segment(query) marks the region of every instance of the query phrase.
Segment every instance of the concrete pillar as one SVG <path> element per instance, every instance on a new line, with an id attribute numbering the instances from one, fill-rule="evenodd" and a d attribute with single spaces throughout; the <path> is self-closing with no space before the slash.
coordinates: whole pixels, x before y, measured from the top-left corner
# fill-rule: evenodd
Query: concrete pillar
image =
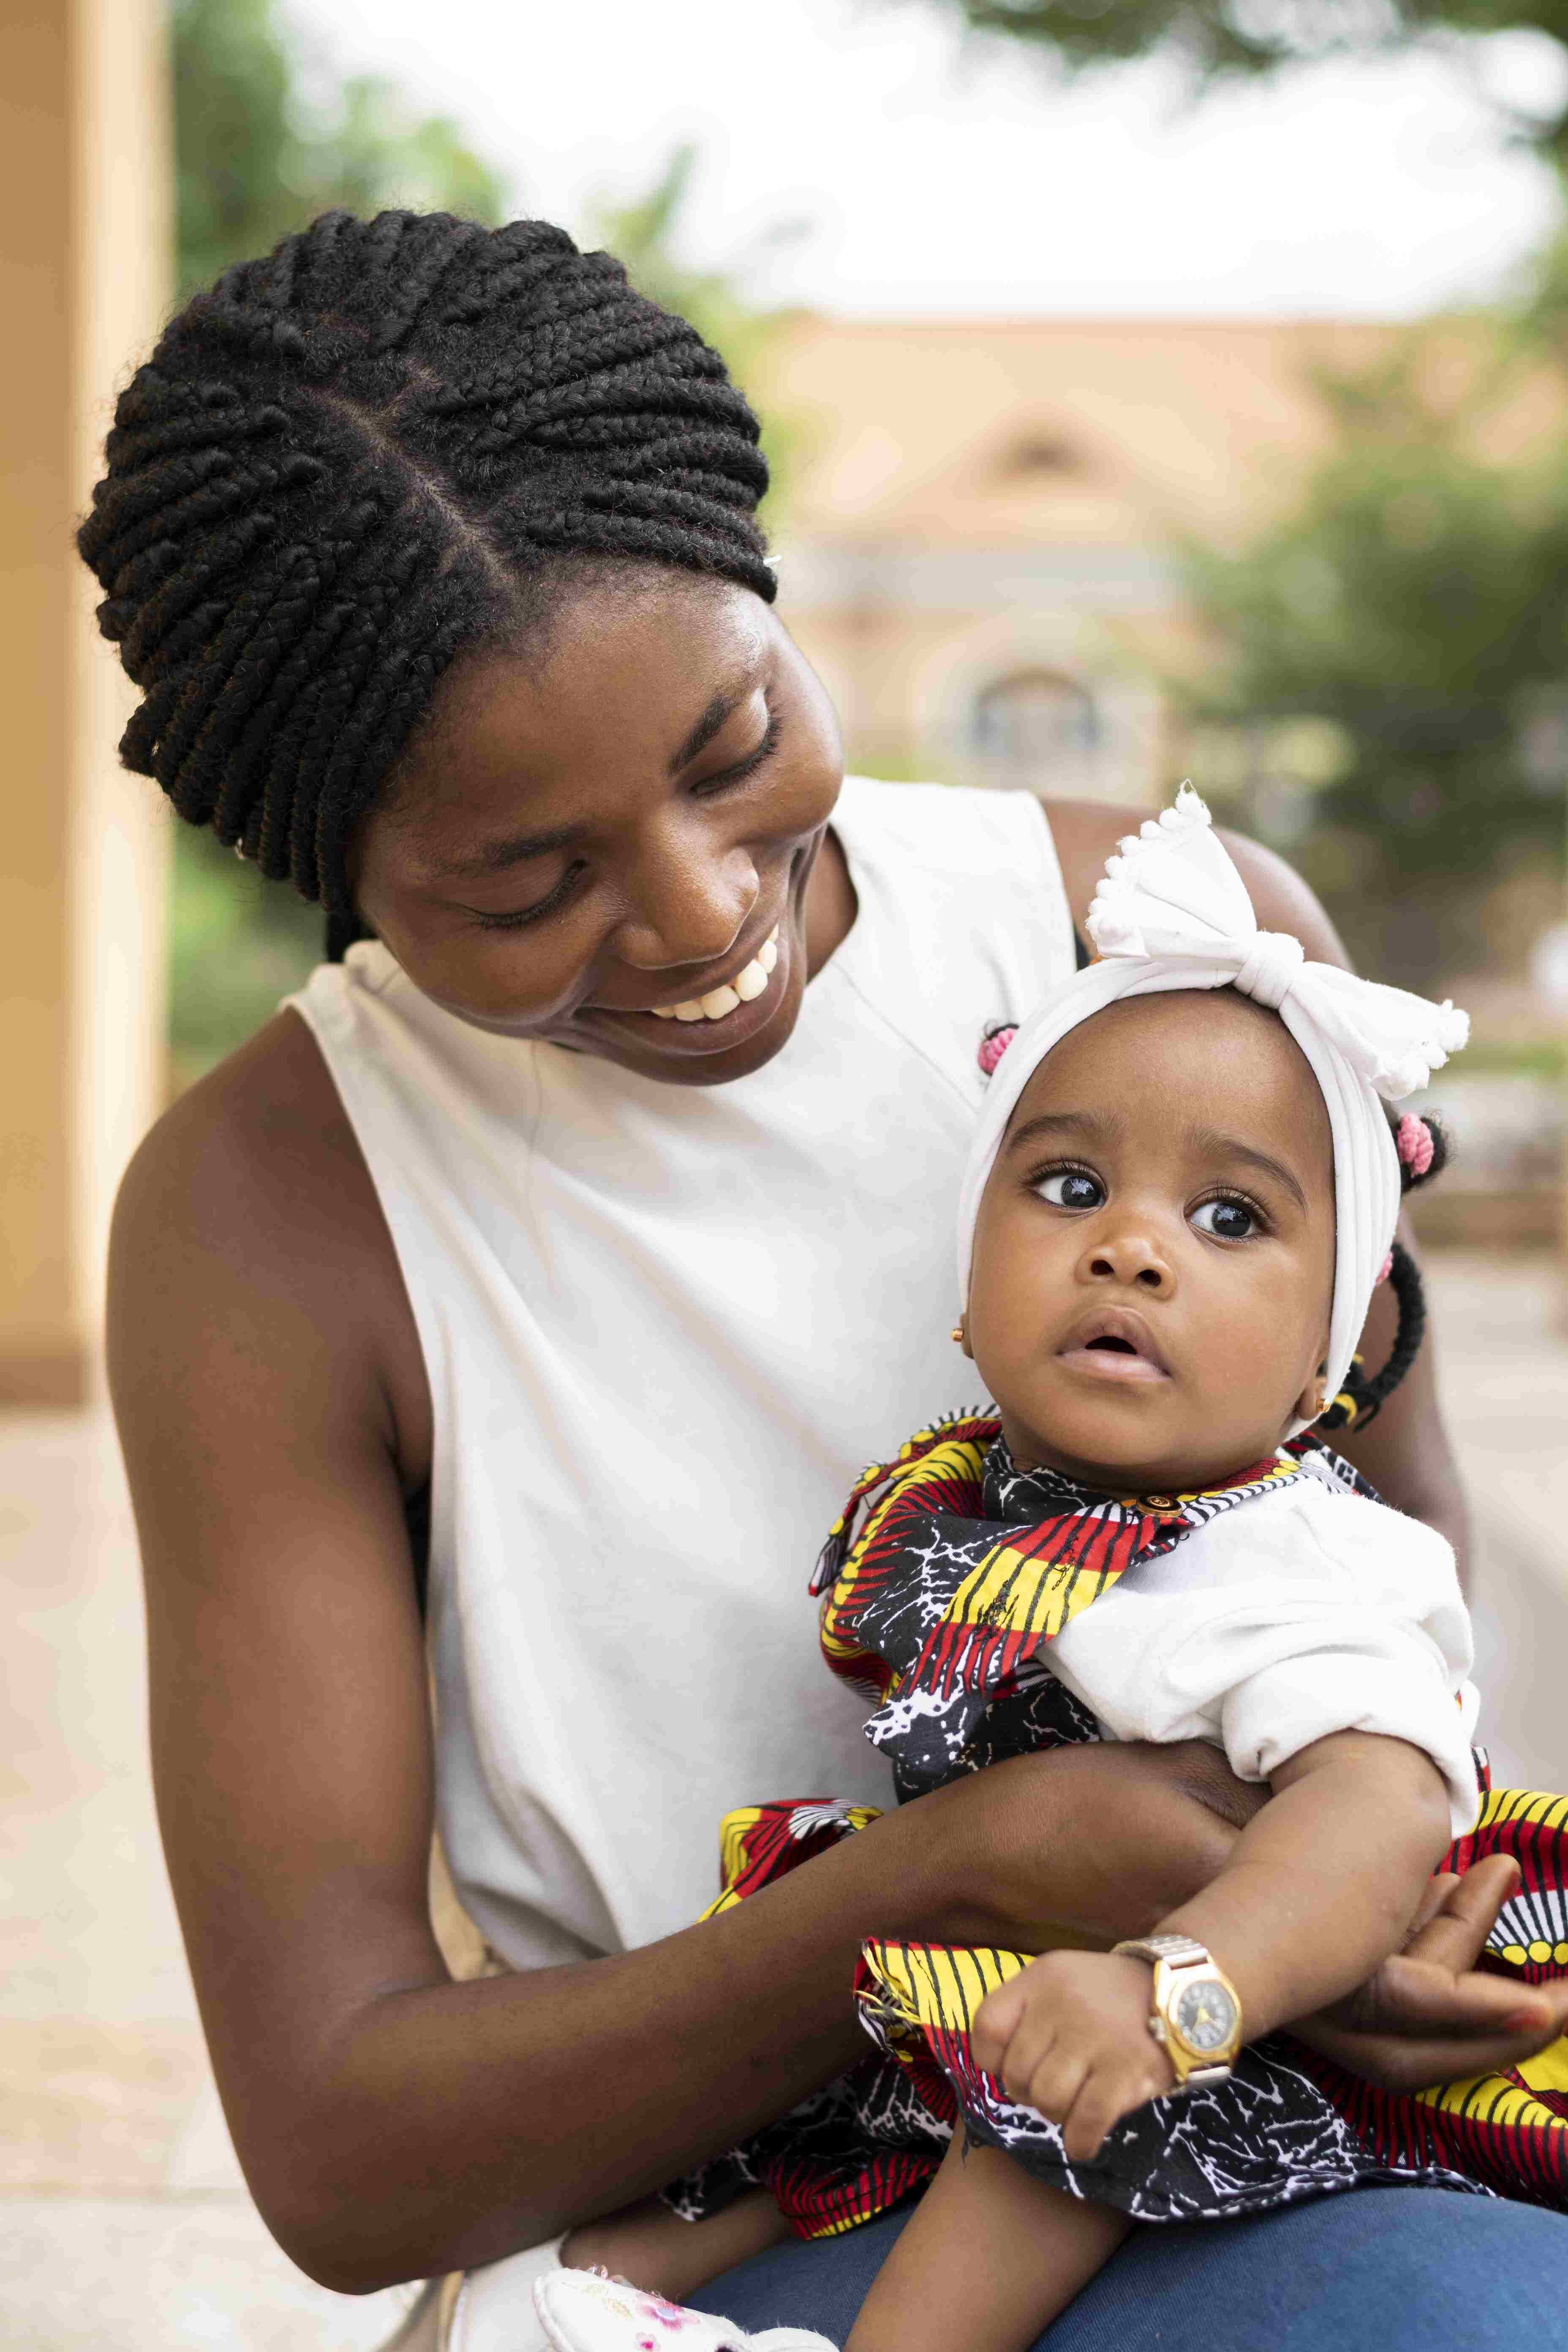
<path id="1" fill-rule="evenodd" d="M 5 709 L 6 776 L 0 855 L 0 1403 L 79 1402 L 93 1387 L 108 1215 L 120 1170 L 156 1110 L 163 1087 L 163 869 L 167 834 L 153 786 L 119 772 L 114 748 L 131 702 L 111 651 L 98 640 L 91 615 L 96 589 L 73 553 L 72 530 L 88 498 L 116 391 L 154 333 L 169 297 L 171 241 L 166 35 L 161 0 L 0 0 L 0 310 L 7 354 L 0 369 L 0 709 Z"/>

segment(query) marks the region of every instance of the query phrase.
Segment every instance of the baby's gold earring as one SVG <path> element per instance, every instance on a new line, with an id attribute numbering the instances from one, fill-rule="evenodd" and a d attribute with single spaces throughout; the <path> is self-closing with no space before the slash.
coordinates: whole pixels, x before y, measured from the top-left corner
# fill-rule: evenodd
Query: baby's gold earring
<path id="1" fill-rule="evenodd" d="M 951 1335 L 952 1339 L 954 1344 L 963 1345 L 965 1338 L 965 1326 L 963 1318 L 953 1327 Z"/>

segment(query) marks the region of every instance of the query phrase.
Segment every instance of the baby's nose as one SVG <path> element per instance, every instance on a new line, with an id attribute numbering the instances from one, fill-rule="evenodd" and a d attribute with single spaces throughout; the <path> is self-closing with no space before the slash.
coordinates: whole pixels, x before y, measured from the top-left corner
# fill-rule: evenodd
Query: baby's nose
<path id="1" fill-rule="evenodd" d="M 1173 1275 L 1164 1257 L 1150 1236 L 1132 1232 L 1097 1243 L 1087 1255 L 1084 1273 L 1093 1282 L 1113 1282 L 1159 1297 L 1168 1296 L 1173 1287 Z"/>

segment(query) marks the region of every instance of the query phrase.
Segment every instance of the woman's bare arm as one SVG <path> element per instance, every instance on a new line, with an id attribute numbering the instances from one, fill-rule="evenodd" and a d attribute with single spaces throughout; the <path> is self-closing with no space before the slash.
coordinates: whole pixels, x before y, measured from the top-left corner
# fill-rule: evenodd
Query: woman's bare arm
<path id="1" fill-rule="evenodd" d="M 636 2197 L 773 2116 L 859 2053 L 847 1990 L 859 1941 L 872 1931 L 1034 1946 L 1050 1916 L 1102 1937 L 1145 1927 L 1217 1869 L 1248 1803 L 1209 1750 L 1076 1750 L 1005 1766 L 890 1818 L 724 1917 L 625 1956 L 469 1985 L 450 1984 L 430 1930 L 426 1896 L 433 1771 L 423 1645 L 401 1504 L 428 1472 L 428 1404 L 411 1323 L 376 1202 L 313 1045 L 290 1017 L 174 1110 L 132 1164 L 117 1216 L 111 1274 L 110 1377 L 141 1531 L 148 1598 L 154 1769 L 169 1864 L 226 2110 L 258 2204 L 294 2259 L 325 2283 L 352 2291 L 487 2260 Z"/>
<path id="2" fill-rule="evenodd" d="M 1391 1504 L 1434 1527 L 1452 1543 L 1464 1578 L 1468 1546 L 1468 1522 L 1463 1489 L 1443 1421 L 1436 1388 L 1431 1327 L 1426 1340 L 1408 1377 L 1363 1435 L 1350 1433 L 1335 1441 Z M 1280 857 L 1245 837 L 1225 830 L 1221 835 L 1247 885 L 1261 928 L 1289 932 L 1300 940 L 1310 959 L 1349 967 L 1344 947 L 1314 894 Z M 1081 928 L 1105 864 L 1119 837 L 1135 827 L 1144 813 L 1110 809 L 1100 803 L 1049 801 L 1046 803 L 1074 917 Z M 1392 1343 L 1397 1308 L 1385 1288 L 1374 1295 L 1363 1341 L 1369 1364 L 1383 1363 Z M 1400 1236 L 1409 1247 L 1414 1238 L 1403 1220 Z"/>

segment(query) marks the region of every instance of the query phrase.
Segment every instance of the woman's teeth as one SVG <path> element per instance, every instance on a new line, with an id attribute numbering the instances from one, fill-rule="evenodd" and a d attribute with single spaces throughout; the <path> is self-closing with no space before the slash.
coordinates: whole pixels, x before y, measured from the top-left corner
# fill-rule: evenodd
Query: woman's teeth
<path id="1" fill-rule="evenodd" d="M 774 927 L 757 952 L 731 982 L 700 997 L 670 1006 L 652 1007 L 656 1017 L 689 1022 L 722 1020 L 741 1005 L 763 995 L 776 964 L 778 927 Z"/>

